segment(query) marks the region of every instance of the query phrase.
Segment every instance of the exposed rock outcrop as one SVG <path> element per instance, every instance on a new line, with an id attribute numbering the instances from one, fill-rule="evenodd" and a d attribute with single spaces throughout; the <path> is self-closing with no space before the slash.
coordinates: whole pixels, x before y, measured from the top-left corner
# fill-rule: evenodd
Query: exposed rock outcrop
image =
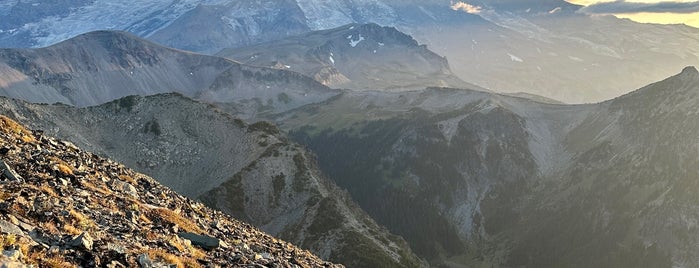
<path id="1" fill-rule="evenodd" d="M 322 260 L 309 252 L 265 234 L 255 228 L 175 193 L 147 176 L 135 172 L 113 161 L 82 151 L 71 144 L 45 136 L 39 131 L 30 131 L 2 115 L 0 119 L 0 147 L 8 149 L 4 159 L 8 167 L 24 178 L 24 181 L 12 180 L 4 175 L 0 179 L 0 242 L 4 250 L 0 264 L 9 267 L 21 267 L 25 264 L 59 267 L 81 266 L 86 267 L 161 267 L 166 264 L 181 267 L 234 266 L 319 267 L 343 267 Z M 178 235 L 182 232 L 188 232 L 218 243 L 202 243 L 198 237 Z M 138 195 L 132 195 L 131 190 L 135 190 Z M 123 187 L 124 183 L 133 187 Z"/>

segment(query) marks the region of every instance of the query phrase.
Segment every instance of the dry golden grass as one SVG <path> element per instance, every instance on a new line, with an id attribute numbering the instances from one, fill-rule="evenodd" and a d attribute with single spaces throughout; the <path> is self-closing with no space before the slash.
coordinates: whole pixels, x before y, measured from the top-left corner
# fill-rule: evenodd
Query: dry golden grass
<path id="1" fill-rule="evenodd" d="M 22 141 L 26 143 L 31 143 L 35 142 L 35 140 L 33 136 L 27 135 L 22 135 L 21 138 Z"/>
<path id="2" fill-rule="evenodd" d="M 186 247 L 181 241 L 177 235 L 173 236 L 169 239 L 168 239 L 167 243 L 176 249 L 180 252 L 186 252 Z"/>
<path id="3" fill-rule="evenodd" d="M 0 235 L 0 244 L 1 248 L 5 248 L 11 246 L 16 245 L 17 241 L 16 236 L 13 234 L 9 234 L 5 235 Z"/>
<path id="4" fill-rule="evenodd" d="M 79 267 L 75 264 L 73 264 L 66 261 L 62 256 L 58 255 L 52 255 L 54 256 L 46 257 L 42 257 L 39 259 L 40 267 L 58 268 L 77 267 Z"/>
<path id="5" fill-rule="evenodd" d="M 58 195 L 55 191 L 54 189 L 47 185 L 42 185 L 37 189 L 44 193 L 52 197 L 58 197 Z"/>
<path id="6" fill-rule="evenodd" d="M 148 224 L 152 223 L 152 221 L 143 214 L 140 214 L 139 219 L 142 222 Z"/>
<path id="7" fill-rule="evenodd" d="M 0 130 L 6 133 L 11 134 L 25 142 L 29 143 L 32 142 L 32 143 L 36 141 L 31 132 L 25 128 L 21 125 L 9 118 L 5 116 L 0 115 Z"/>
<path id="8" fill-rule="evenodd" d="M 188 248 L 192 257 L 196 259 L 202 259 L 206 257 L 206 253 L 201 249 L 195 248 L 194 246 L 190 245 L 189 244 Z"/>
<path id="9" fill-rule="evenodd" d="M 56 164 L 56 169 L 60 172 L 65 175 L 73 175 L 73 169 L 67 165 L 58 163 L 60 164 Z"/>
<path id="10" fill-rule="evenodd" d="M 57 170 L 64 175 L 73 175 L 74 173 L 74 168 L 64 161 L 56 157 L 51 157 L 50 160 L 53 165 L 54 165 L 54 169 Z"/>
<path id="11" fill-rule="evenodd" d="M 202 250 L 195 247 L 190 244 L 183 243 L 182 239 L 175 235 L 170 238 L 167 242 L 170 245 L 182 253 L 188 253 L 192 258 L 197 259 L 202 259 L 206 257 L 206 253 Z"/>
<path id="12" fill-rule="evenodd" d="M 49 221 L 38 224 L 43 228 L 42 229 L 50 234 L 55 235 L 60 235 L 61 233 L 59 229 L 57 228 L 56 224 L 52 221 Z"/>
<path id="13" fill-rule="evenodd" d="M 11 194 L 2 190 L 0 190 L 0 201 L 3 201 L 7 199 L 12 196 Z"/>
<path id="14" fill-rule="evenodd" d="M 27 241 L 26 238 L 22 238 L 24 239 L 20 239 L 19 247 L 21 252 L 22 252 L 23 256 L 29 256 L 29 251 L 31 247 L 30 242 L 31 241 Z"/>
<path id="15" fill-rule="evenodd" d="M 85 231 L 95 226 L 95 223 L 89 218 L 83 214 L 78 211 L 71 209 L 69 212 L 69 214 L 73 220 L 72 223 L 74 225 L 79 229 Z"/>
<path id="16" fill-rule="evenodd" d="M 122 181 L 127 182 L 133 185 L 137 185 L 137 181 L 132 177 L 128 175 L 124 174 L 118 176 Z"/>
<path id="17" fill-rule="evenodd" d="M 188 219 L 183 217 L 180 215 L 168 209 L 162 208 L 158 208 L 151 210 L 151 217 L 152 218 L 158 217 L 167 222 L 172 224 L 176 224 L 178 226 L 183 230 L 188 232 L 201 233 L 201 229 L 195 223 Z"/>
<path id="18" fill-rule="evenodd" d="M 145 239 L 151 241 L 159 240 L 160 237 L 159 236 L 157 233 L 149 231 L 147 231 L 144 236 Z"/>
<path id="19" fill-rule="evenodd" d="M 82 186 L 93 192 L 97 192 L 102 194 L 105 195 L 110 195 L 114 193 L 109 188 L 104 185 L 102 185 L 98 186 L 91 182 L 87 180 L 81 180 L 80 183 Z"/>
<path id="20" fill-rule="evenodd" d="M 69 234 L 75 236 L 75 235 L 79 235 L 83 232 L 72 225 L 70 224 L 64 224 L 63 227 L 63 231 Z"/>
<path id="21" fill-rule="evenodd" d="M 27 212 L 25 208 L 21 205 L 18 203 L 14 203 L 10 206 L 10 210 L 14 215 L 25 216 L 27 215 Z"/>
<path id="22" fill-rule="evenodd" d="M 187 257 L 178 256 L 161 249 L 150 249 L 145 252 L 150 258 L 156 261 L 162 261 L 171 264 L 175 264 L 179 268 L 198 268 L 202 266 L 199 263 L 192 259 Z"/>

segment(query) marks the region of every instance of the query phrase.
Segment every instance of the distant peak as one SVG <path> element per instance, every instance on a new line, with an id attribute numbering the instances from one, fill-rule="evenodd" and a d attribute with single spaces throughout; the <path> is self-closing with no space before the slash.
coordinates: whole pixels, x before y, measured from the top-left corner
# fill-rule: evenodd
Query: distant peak
<path id="1" fill-rule="evenodd" d="M 136 39 L 140 39 L 140 38 L 134 35 L 127 32 L 114 30 L 100 30 L 96 31 L 88 32 L 78 36 L 79 37 L 89 39 L 121 38 Z"/>
<path id="2" fill-rule="evenodd" d="M 699 74 L 699 71 L 695 68 L 697 67 L 691 66 L 687 66 L 682 70 L 681 74 L 688 75 L 695 75 Z"/>

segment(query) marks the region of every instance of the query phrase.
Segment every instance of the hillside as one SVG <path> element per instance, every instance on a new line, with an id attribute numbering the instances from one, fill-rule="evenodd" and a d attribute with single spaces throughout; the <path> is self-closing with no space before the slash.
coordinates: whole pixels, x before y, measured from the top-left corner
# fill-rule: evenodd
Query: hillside
<path id="1" fill-rule="evenodd" d="M 210 105 L 197 102 L 178 94 L 164 94 L 146 97 L 128 97 L 99 106 L 78 108 L 62 105 L 39 105 L 8 99 L 0 99 L 1 112 L 35 128 L 43 129 L 48 133 L 71 140 L 80 146 L 117 160 L 143 173 L 150 175 L 161 183 L 190 198 L 199 200 L 230 215 L 254 225 L 269 233 L 307 249 L 324 258 L 355 267 L 420 267 L 420 262 L 403 240 L 378 225 L 358 207 L 350 197 L 341 190 L 317 168 L 315 157 L 299 145 L 289 141 L 275 126 L 265 122 L 247 124 Z"/>
<path id="2" fill-rule="evenodd" d="M 40 131 L 31 131 L 2 115 L 0 119 L 0 145 L 2 149 L 3 176 L 0 185 L 0 241 L 4 252 L 0 260 L 2 266 L 17 267 L 27 263 L 44 267 L 125 267 L 159 267 L 166 264 L 184 267 L 270 265 L 320 267 L 343 267 L 322 261 L 317 257 L 286 242 L 274 238 L 248 225 L 173 192 L 149 177 L 136 172 L 108 159 L 81 150 L 72 144 L 46 136 Z"/>
<path id="3" fill-rule="evenodd" d="M 698 175 L 695 168 L 697 133 L 696 106 L 699 102 L 699 72 L 689 66 L 679 74 L 610 101 L 587 105 L 567 105 L 538 102 L 522 98 L 460 89 L 433 89 L 400 93 L 374 92 L 347 93 L 324 103 L 302 108 L 278 118 L 282 128 L 290 130 L 292 138 L 306 145 L 318 155 L 320 168 L 353 196 L 364 210 L 391 231 L 404 237 L 416 252 L 436 265 L 531 267 L 649 267 L 695 266 L 699 262 L 694 255 L 699 235 L 693 224 L 698 219 L 695 192 L 683 190 L 694 188 Z M 406 220 L 414 212 L 425 216 Z"/>

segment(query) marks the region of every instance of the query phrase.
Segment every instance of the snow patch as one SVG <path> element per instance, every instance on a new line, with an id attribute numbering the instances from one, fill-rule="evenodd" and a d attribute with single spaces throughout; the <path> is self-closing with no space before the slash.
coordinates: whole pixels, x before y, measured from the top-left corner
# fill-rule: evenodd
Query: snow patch
<path id="1" fill-rule="evenodd" d="M 363 36 L 360 33 L 358 39 L 359 40 L 354 40 L 354 38 L 350 39 L 350 43 L 349 43 L 351 47 L 355 47 L 361 42 L 365 40 Z"/>
<path id="2" fill-rule="evenodd" d="M 583 62 L 584 60 L 580 58 L 572 56 L 568 56 L 569 59 L 575 61 L 579 62 Z"/>
<path id="3" fill-rule="evenodd" d="M 335 63 L 335 61 L 332 55 L 332 52 L 331 55 L 329 57 L 330 62 L 334 65 Z"/>
<path id="4" fill-rule="evenodd" d="M 524 60 L 517 56 L 510 53 L 508 53 L 506 54 L 510 57 L 511 61 L 516 62 L 524 62 Z"/>

